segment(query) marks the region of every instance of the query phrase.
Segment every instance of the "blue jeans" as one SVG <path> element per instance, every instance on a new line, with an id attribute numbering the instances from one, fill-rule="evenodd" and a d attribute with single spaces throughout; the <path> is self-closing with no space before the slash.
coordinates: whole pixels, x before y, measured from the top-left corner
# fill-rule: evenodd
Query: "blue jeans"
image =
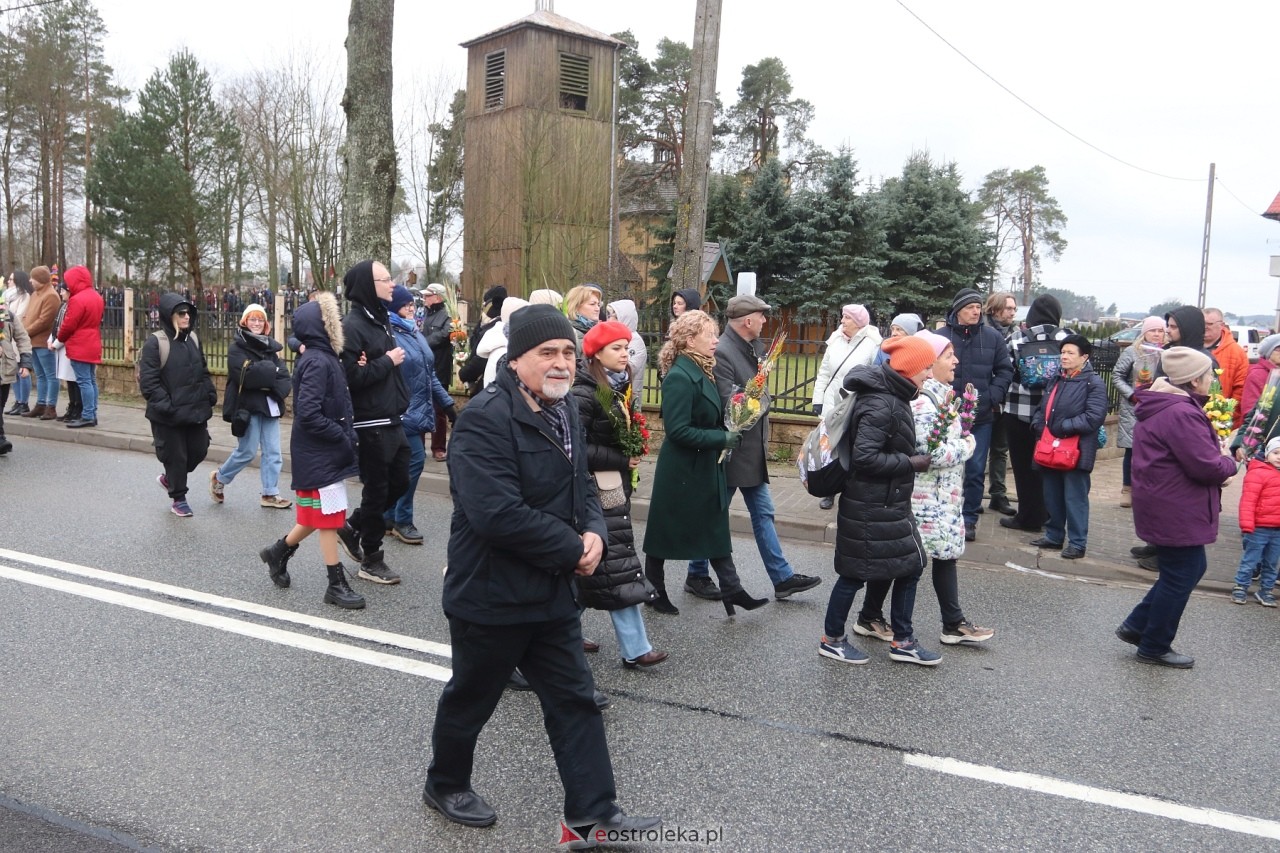
<path id="1" fill-rule="evenodd" d="M 1269 528 L 1257 527 L 1254 532 L 1244 534 L 1244 550 L 1234 584 L 1247 590 L 1251 584 L 1254 568 L 1261 568 L 1260 590 L 1265 593 L 1270 593 L 1276 582 L 1280 563 L 1280 528 Z"/>
<path id="2" fill-rule="evenodd" d="M 913 635 L 913 613 L 918 583 L 923 570 L 892 581 L 890 616 L 895 641 L 909 640 Z M 835 639 L 845 635 L 845 627 L 854 598 L 863 585 L 863 581 L 841 575 L 834 584 L 829 600 L 824 623 L 824 631 L 827 638 Z"/>
<path id="3" fill-rule="evenodd" d="M 1138 650 L 1142 655 L 1155 657 L 1169 652 L 1191 593 L 1206 571 L 1207 563 L 1205 546 L 1174 547 L 1157 545 L 1158 578 L 1156 582 L 1123 623 L 1123 627 L 1141 634 Z"/>
<path id="4" fill-rule="evenodd" d="M 262 456 L 260 470 L 262 496 L 278 496 L 278 484 L 283 462 L 280 437 L 280 419 L 256 413 L 251 415 L 247 432 L 239 440 L 236 448 L 216 472 L 217 479 L 225 485 L 231 483 L 240 471 L 252 461 L 260 447 Z"/>
<path id="5" fill-rule="evenodd" d="M 421 474 L 424 469 L 426 452 L 423 434 L 406 430 L 405 434 L 409 449 L 409 464 L 408 468 L 409 484 L 406 491 L 384 515 L 384 519 L 388 524 L 409 525 L 413 523 L 414 505 L 414 496 Z"/>
<path id="6" fill-rule="evenodd" d="M 36 376 L 37 404 L 55 406 L 57 402 L 59 389 L 59 383 L 56 377 L 56 353 L 44 347 L 33 348 L 33 360 Z"/>
<path id="7" fill-rule="evenodd" d="M 28 404 L 31 388 L 32 390 L 32 377 L 30 373 L 25 377 L 18 376 L 13 387 L 15 403 Z"/>
<path id="8" fill-rule="evenodd" d="M 622 658 L 632 660 L 650 652 L 653 648 L 648 639 L 640 604 L 609 612 Z"/>
<path id="9" fill-rule="evenodd" d="M 985 423 L 973 424 L 972 433 L 975 440 L 975 452 L 966 463 L 965 468 L 963 491 L 963 513 L 964 523 L 968 526 L 976 526 L 983 498 L 985 476 L 992 437 L 993 423 L 989 421 Z"/>
<path id="10" fill-rule="evenodd" d="M 1086 548 L 1089 523 L 1089 495 L 1091 484 L 1091 473 L 1078 470 L 1067 471 L 1042 469 L 1041 473 L 1045 503 L 1048 513 L 1048 519 L 1043 526 L 1045 539 L 1058 543 L 1067 542 L 1071 547 L 1081 550 Z"/>
<path id="11" fill-rule="evenodd" d="M 98 399 L 98 391 L 96 383 L 96 364 L 92 363 L 70 360 L 81 395 L 81 403 L 82 407 L 81 420 L 96 421 L 96 415 Z"/>
<path id="12" fill-rule="evenodd" d="M 782 553 L 774 522 L 775 508 L 767 482 L 759 485 L 740 489 L 749 513 L 754 537 L 768 576 L 775 586 L 792 577 L 794 570 Z M 705 559 L 691 560 L 687 569 L 690 577 L 709 577 L 709 562 Z M 734 494 L 739 489 L 728 490 L 728 500 L 732 502 Z"/>

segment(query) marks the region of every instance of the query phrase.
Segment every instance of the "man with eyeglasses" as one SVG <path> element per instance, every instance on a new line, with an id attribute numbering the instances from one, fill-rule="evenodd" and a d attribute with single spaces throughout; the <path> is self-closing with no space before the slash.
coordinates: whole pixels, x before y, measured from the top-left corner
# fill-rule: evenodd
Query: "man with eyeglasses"
<path id="1" fill-rule="evenodd" d="M 179 293 L 167 293 L 160 296 L 159 311 L 162 329 L 147 336 L 138 363 L 139 387 L 147 403 L 145 415 L 151 424 L 155 453 L 165 470 L 156 480 L 171 498 L 171 512 L 182 519 L 194 515 L 186 499 L 188 475 L 205 459 L 210 442 L 207 425 L 217 401 L 217 393 L 195 330 L 197 312 L 194 304 Z"/>
<path id="2" fill-rule="evenodd" d="M 993 422 L 989 462 L 988 479 L 991 509 L 1006 516 L 1015 515 L 1017 511 L 1012 507 L 1007 495 L 1006 477 L 1009 463 L 1009 446 L 1002 418 L 996 418 Z M 1007 348 L 1017 327 L 1015 320 L 1017 309 L 1016 299 L 1011 292 L 996 292 L 988 296 L 985 307 L 986 322 L 1003 336 Z"/>
<path id="3" fill-rule="evenodd" d="M 402 578 L 385 563 L 382 544 L 386 531 L 384 514 L 408 489 L 410 450 L 400 421 L 411 400 L 400 370 L 405 354 L 392 333 L 385 302 L 390 301 L 395 284 L 384 264 L 367 259 L 352 266 L 343 277 L 346 298 L 352 305 L 343 320 L 344 346 L 340 355 L 352 400 L 360 474 L 363 485 L 361 503 L 348 518 L 346 527 L 339 529 L 339 538 L 351 558 L 361 563 L 357 577 L 380 584 L 398 584 Z"/>

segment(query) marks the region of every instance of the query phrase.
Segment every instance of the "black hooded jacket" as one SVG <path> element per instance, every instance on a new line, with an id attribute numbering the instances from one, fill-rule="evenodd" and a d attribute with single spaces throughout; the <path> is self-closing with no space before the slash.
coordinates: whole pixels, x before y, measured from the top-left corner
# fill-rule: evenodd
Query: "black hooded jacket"
<path id="1" fill-rule="evenodd" d="M 1168 349 L 1175 346 L 1183 346 L 1204 354 L 1211 358 L 1215 370 L 1220 367 L 1214 353 L 1203 345 L 1204 335 L 1204 312 L 1196 306 L 1183 305 L 1165 314 L 1164 318 L 1167 324 L 1171 317 L 1179 327 L 1179 341 L 1169 340 L 1163 349 Z M 1153 378 L 1166 376 L 1161 362 L 1155 369 Z"/>
<path id="2" fill-rule="evenodd" d="M 268 397 L 274 399 L 277 406 L 277 418 L 283 410 L 285 400 L 291 392 L 291 383 L 288 371 L 278 354 L 284 349 L 279 342 L 262 335 L 256 335 L 241 327 L 234 336 L 227 352 L 228 375 L 223 402 L 223 421 L 232 422 L 238 409 L 244 409 L 253 414 L 271 417 L 271 410 L 267 402 Z"/>
<path id="3" fill-rule="evenodd" d="M 139 383 L 141 392 L 147 403 L 145 416 L 153 422 L 173 426 L 193 426 L 206 424 L 211 417 L 217 400 L 217 392 L 200 345 L 189 333 L 196 326 L 197 308 L 178 293 L 165 293 L 160 297 L 158 309 L 163 333 L 169 341 L 169 353 L 162 368 L 160 356 L 160 343 L 155 334 L 147 336 L 139 361 Z M 172 314 L 183 305 L 190 313 L 190 328 L 179 333 L 173 326 Z"/>
<path id="4" fill-rule="evenodd" d="M 672 303 L 677 295 L 681 297 L 685 300 L 685 310 L 700 310 L 702 302 L 699 292 L 694 288 L 675 290 L 672 295 Z"/>
<path id="5" fill-rule="evenodd" d="M 373 279 L 373 261 L 362 261 L 353 266 L 344 276 L 345 295 L 352 304 L 342 323 L 345 340 L 340 358 L 346 374 L 357 428 L 399 424 L 401 415 L 408 409 L 410 397 L 399 368 L 386 353 L 399 346 L 390 328 L 386 307 L 378 297 Z M 363 353 L 366 364 L 359 364 Z"/>
<path id="6" fill-rule="evenodd" d="M 865 581 L 894 579 L 920 573 L 925 565 L 925 552 L 915 525 L 911 504 L 915 475 L 910 459 L 916 448 L 915 423 L 909 401 L 919 392 L 915 385 L 895 372 L 886 364 L 853 367 L 844 378 L 844 388 L 856 394 L 847 431 L 850 443 L 850 471 L 838 502 L 835 566 L 839 575 Z"/>
<path id="7" fill-rule="evenodd" d="M 475 349 L 487 331 L 500 322 L 501 307 L 508 294 L 504 286 L 496 285 L 489 288 L 483 295 L 483 303 L 489 305 L 485 315 L 487 319 L 476 326 L 471 335 L 472 349 L 469 358 L 459 371 L 459 379 L 463 382 L 471 385 L 473 394 L 478 391 L 484 375 L 488 359 L 477 356 Z"/>
<path id="8" fill-rule="evenodd" d="M 295 490 L 316 490 L 359 474 L 351 401 L 346 382 L 346 374 L 335 352 L 335 343 L 341 348 L 343 335 L 336 300 L 331 294 L 323 293 L 313 302 L 304 303 L 294 313 L 293 330 L 306 349 L 296 362 L 293 377 L 294 419 L 290 437 L 291 487 Z"/>

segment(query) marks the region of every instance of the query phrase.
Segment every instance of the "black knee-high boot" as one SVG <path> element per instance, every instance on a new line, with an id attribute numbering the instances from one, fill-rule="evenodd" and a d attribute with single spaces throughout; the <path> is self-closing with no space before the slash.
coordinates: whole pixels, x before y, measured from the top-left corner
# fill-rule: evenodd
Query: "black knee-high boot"
<path id="1" fill-rule="evenodd" d="M 664 560 L 646 556 L 645 565 L 646 578 L 658 593 L 658 599 L 645 603 L 658 612 L 671 615 L 678 615 L 679 609 L 670 601 L 666 589 Z"/>

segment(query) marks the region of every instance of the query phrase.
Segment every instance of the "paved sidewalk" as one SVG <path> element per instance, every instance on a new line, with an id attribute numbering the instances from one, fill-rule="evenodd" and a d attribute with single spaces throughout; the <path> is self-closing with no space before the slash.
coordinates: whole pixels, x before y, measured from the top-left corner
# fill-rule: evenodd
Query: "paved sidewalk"
<path id="1" fill-rule="evenodd" d="M 1119 507 L 1121 460 L 1117 458 L 1098 461 L 1092 477 L 1090 532 L 1086 559 L 1064 562 L 1053 552 L 1041 552 L 1026 543 L 1036 535 L 1009 530 L 998 525 L 999 515 L 989 511 L 981 517 L 977 541 L 967 546 L 964 562 L 1001 566 L 1010 564 L 1051 573 L 1142 583 L 1153 581 L 1154 575 L 1137 567 L 1128 550 L 1138 542 L 1133 533 L 1131 510 Z M 6 433 L 15 443 L 15 453 L 22 453 L 21 440 L 27 437 L 76 442 L 84 445 L 139 452 L 151 457 L 147 464 L 155 468 L 149 423 L 145 419 L 141 402 L 101 401 L 99 407 L 99 428 L 70 430 L 57 421 L 41 421 L 11 416 L 5 418 Z M 805 493 L 794 464 L 771 464 L 771 491 L 776 509 L 776 523 L 781 537 L 816 542 L 834 543 L 835 510 L 820 511 L 817 500 Z M 1242 551 L 1237 515 L 1242 475 L 1235 477 L 1224 493 L 1219 540 L 1208 548 L 1208 570 L 1200 586 L 1207 590 L 1229 591 Z M 448 497 L 447 466 L 428 457 L 418 491 Z M 211 423 L 212 443 L 208 460 L 223 462 L 236 446 L 229 426 L 217 416 Z M 654 461 L 652 456 L 642 463 L 640 484 L 633 503 L 635 519 L 643 521 L 647 516 Z M 730 524 L 736 533 L 751 534 L 750 520 L 740 496 L 734 499 Z M 290 417 L 281 422 L 286 473 L 290 469 L 289 448 Z M 1014 485 L 1011 473 L 1007 485 Z"/>

